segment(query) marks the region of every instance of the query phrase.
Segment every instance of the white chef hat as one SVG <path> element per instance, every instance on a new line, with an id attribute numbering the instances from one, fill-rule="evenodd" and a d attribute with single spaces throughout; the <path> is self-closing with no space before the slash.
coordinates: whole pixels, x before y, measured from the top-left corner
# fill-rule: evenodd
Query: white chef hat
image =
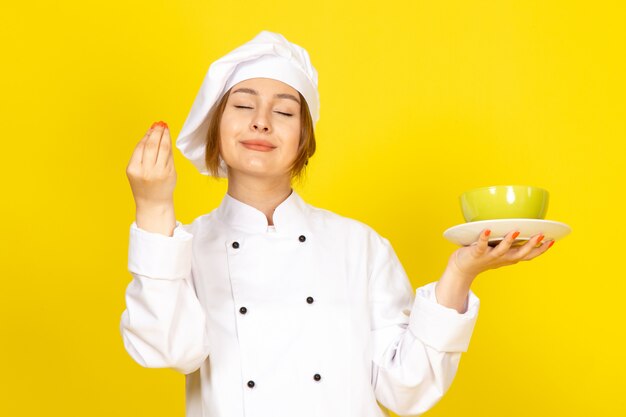
<path id="1" fill-rule="evenodd" d="M 311 63 L 307 51 L 301 47 L 288 41 L 280 34 L 262 30 L 256 37 L 211 64 L 184 124 L 176 141 L 177 148 L 194 164 L 201 174 L 210 175 L 205 162 L 205 149 L 208 130 L 208 112 L 233 85 L 250 78 L 270 78 L 284 82 L 300 92 L 306 100 L 314 125 L 319 118 L 319 96 L 317 88 L 318 82 L 317 72 Z M 218 176 L 226 177 L 226 165 L 221 161 Z"/>

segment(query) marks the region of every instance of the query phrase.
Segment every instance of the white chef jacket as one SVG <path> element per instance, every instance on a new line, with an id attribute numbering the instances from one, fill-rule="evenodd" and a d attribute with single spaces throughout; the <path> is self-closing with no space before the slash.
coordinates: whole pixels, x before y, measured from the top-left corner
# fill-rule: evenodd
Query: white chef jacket
<path id="1" fill-rule="evenodd" d="M 263 212 L 226 194 L 218 208 L 186 225 L 178 221 L 172 237 L 143 230 L 131 223 L 128 266 L 133 278 L 126 290 L 126 309 L 122 314 L 120 328 L 126 350 L 139 365 L 152 368 L 171 368 L 186 375 L 186 417 L 388 417 L 388 409 L 402 416 L 418 416 L 432 407 L 447 391 L 456 373 L 461 355 L 468 347 L 479 309 L 479 299 L 470 290 L 467 311 L 461 314 L 436 302 L 434 282 L 417 289 L 415 295 L 406 274 L 388 240 L 363 223 L 305 203 L 294 190 L 273 214 L 274 227 L 270 227 Z"/>

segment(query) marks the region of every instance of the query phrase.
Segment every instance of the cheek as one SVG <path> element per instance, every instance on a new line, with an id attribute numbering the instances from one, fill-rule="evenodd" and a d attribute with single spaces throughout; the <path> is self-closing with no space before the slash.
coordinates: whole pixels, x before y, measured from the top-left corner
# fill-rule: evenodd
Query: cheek
<path id="1" fill-rule="evenodd" d="M 238 129 L 235 121 L 225 115 L 222 118 L 220 125 L 220 141 L 223 149 L 230 147 L 232 147 L 235 140 L 237 136 Z"/>
<path id="2" fill-rule="evenodd" d="M 293 141 L 290 141 L 289 148 L 289 154 L 291 157 L 295 157 L 297 155 L 299 146 L 299 137 L 295 137 Z"/>
<path id="3" fill-rule="evenodd" d="M 289 149 L 290 153 L 296 153 L 298 149 L 299 145 L 300 137 L 300 128 L 299 124 L 295 126 L 289 126 L 285 131 L 283 136 L 285 139 L 284 146 Z"/>
<path id="4" fill-rule="evenodd" d="M 229 117 L 225 114 L 223 114 L 220 123 L 220 136 L 221 138 L 225 138 L 229 137 L 231 132 L 232 122 Z"/>

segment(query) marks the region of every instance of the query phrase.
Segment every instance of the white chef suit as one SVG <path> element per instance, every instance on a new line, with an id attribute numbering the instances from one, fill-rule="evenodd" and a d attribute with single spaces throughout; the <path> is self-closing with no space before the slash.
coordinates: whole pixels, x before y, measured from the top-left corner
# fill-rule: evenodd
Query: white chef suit
<path id="1" fill-rule="evenodd" d="M 416 295 L 389 241 L 364 224 L 305 203 L 294 190 L 276 209 L 273 215 L 274 227 L 269 226 L 264 213 L 226 194 L 218 208 L 186 225 L 178 221 L 172 237 L 139 229 L 134 221 L 131 225 L 128 266 L 133 278 L 126 290 L 126 309 L 122 315 L 120 327 L 127 352 L 143 367 L 174 369 L 186 375 L 186 417 L 388 417 L 388 409 L 402 416 L 418 416 L 432 407 L 447 391 L 456 373 L 461 355 L 468 347 L 479 309 L 479 299 L 470 290 L 467 310 L 463 315 L 436 302 L 435 281 L 416 290 Z"/>

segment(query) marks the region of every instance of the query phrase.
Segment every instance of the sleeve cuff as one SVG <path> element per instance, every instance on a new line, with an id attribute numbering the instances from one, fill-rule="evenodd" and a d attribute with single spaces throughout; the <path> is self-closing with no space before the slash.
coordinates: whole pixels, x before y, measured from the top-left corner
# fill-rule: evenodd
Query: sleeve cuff
<path id="1" fill-rule="evenodd" d="M 172 237 L 161 234 L 150 232 L 137 227 L 136 222 L 132 223 L 130 227 L 130 235 L 128 259 L 128 268 L 130 272 L 146 276 L 152 278 L 173 280 L 185 278 L 191 276 L 192 252 L 192 245 L 193 235 L 185 230 L 182 222 L 176 221 L 176 226 Z"/>
<path id="2" fill-rule="evenodd" d="M 416 289 L 416 296 L 409 321 L 409 329 L 421 341 L 439 351 L 450 352 L 463 352 L 467 351 L 477 318 L 480 302 L 477 296 L 470 290 L 468 296 L 468 308 L 466 312 L 461 314 L 454 309 L 446 307 L 437 303 L 435 295 L 435 289 L 436 281 Z"/>

